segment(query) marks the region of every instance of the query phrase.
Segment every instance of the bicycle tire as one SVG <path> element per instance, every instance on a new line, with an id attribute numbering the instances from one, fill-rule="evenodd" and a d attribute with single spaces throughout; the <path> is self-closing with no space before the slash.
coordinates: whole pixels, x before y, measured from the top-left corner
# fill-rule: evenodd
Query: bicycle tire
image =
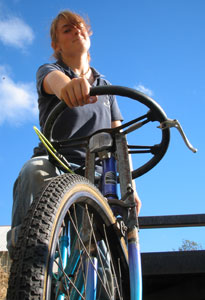
<path id="1" fill-rule="evenodd" d="M 116 225 L 116 220 L 106 200 L 95 186 L 82 176 L 70 174 L 63 174 L 51 180 L 39 198 L 34 201 L 23 224 L 16 248 L 16 254 L 12 263 L 7 296 L 7 300 L 45 299 L 43 300 L 58 299 L 57 294 L 67 295 L 64 299 L 87 299 L 84 290 L 79 298 L 73 296 L 76 292 L 71 283 L 71 278 L 76 285 L 78 276 L 82 275 L 83 264 L 82 264 L 82 258 L 78 259 L 78 263 L 72 274 L 64 274 L 72 263 L 72 255 L 76 254 L 76 250 L 71 250 L 71 246 L 75 245 L 74 249 L 81 243 L 81 237 L 84 232 L 77 219 L 75 209 L 83 209 L 85 218 L 89 221 L 89 215 L 93 223 L 92 230 L 94 233 L 88 237 L 90 242 L 96 240 L 97 246 L 104 241 L 106 248 L 110 250 L 109 256 L 113 259 L 109 270 L 105 270 L 99 285 L 102 289 L 103 277 L 107 274 L 113 276 L 115 293 L 111 290 L 112 296 L 108 296 L 108 299 L 130 299 L 129 284 L 129 271 L 127 259 L 127 249 L 124 239 Z M 69 249 L 70 255 L 61 277 L 56 278 L 54 266 L 60 264 L 62 260 L 60 256 L 58 257 L 58 261 L 54 258 L 54 254 L 59 253 L 59 243 L 62 231 L 68 230 L 67 222 L 70 222 L 72 229 L 78 228 L 77 240 L 71 238 L 71 244 Z M 83 239 L 85 247 L 77 250 L 79 253 L 85 253 L 88 248 L 87 240 L 83 234 Z M 110 288 L 109 283 L 104 283 L 104 291 L 107 296 L 111 292 L 105 290 Z M 99 259 L 100 254 L 95 250 Z M 70 277 L 69 282 L 66 276 Z M 103 264 L 101 260 L 101 268 Z M 100 277 L 99 270 L 98 277 Z"/>

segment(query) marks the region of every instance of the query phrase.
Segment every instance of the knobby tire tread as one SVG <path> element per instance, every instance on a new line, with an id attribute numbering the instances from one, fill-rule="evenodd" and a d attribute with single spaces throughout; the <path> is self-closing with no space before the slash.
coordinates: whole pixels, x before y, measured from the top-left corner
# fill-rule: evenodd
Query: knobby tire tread
<path id="1" fill-rule="evenodd" d="M 30 300 L 43 299 L 42 296 L 44 287 L 45 273 L 45 266 L 49 256 L 49 252 L 48 247 L 54 222 L 56 217 L 55 217 L 60 205 L 62 197 L 76 184 L 82 183 L 86 184 L 96 191 L 101 197 L 103 197 L 96 187 L 85 178 L 79 175 L 67 174 L 63 174 L 63 175 L 56 177 L 49 182 L 41 196 L 33 202 L 23 223 L 15 250 L 15 254 L 11 268 L 8 291 L 7 296 L 7 300 Z"/>

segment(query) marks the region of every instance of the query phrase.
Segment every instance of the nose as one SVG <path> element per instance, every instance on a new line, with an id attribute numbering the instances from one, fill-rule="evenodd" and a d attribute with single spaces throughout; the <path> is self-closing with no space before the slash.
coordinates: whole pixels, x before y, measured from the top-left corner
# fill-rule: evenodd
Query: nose
<path id="1" fill-rule="evenodd" d="M 73 29 L 73 33 L 76 35 L 80 33 L 81 31 L 78 27 L 74 26 Z"/>

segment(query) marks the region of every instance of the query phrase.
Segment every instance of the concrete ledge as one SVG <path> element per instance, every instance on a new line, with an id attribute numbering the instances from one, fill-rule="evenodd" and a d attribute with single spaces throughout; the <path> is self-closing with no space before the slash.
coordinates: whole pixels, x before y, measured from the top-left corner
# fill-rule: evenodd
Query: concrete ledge
<path id="1" fill-rule="evenodd" d="M 159 228 L 164 228 L 185 227 L 190 227 L 205 226 L 205 214 L 195 214 L 193 215 L 175 215 L 155 216 L 151 216 L 139 217 L 139 223 L 140 229 Z"/>
<path id="2" fill-rule="evenodd" d="M 168 252 L 146 253 L 142 253 L 142 271 L 143 275 L 147 276 L 160 275 L 165 275 L 188 274 L 205 274 L 205 250 L 198 250 L 196 251 L 178 251 Z"/>

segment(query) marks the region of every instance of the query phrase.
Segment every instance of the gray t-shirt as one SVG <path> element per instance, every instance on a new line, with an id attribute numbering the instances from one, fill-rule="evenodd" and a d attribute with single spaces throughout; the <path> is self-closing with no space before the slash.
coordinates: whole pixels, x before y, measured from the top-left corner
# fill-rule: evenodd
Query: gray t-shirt
<path id="1" fill-rule="evenodd" d="M 78 138 L 91 135 L 98 130 L 111 127 L 111 122 L 117 120 L 122 120 L 122 116 L 119 109 L 115 96 L 111 95 L 98 96 L 98 101 L 95 103 L 73 108 L 71 109 L 67 107 L 55 124 L 53 131 L 53 139 L 64 140 L 75 138 Z M 45 64 L 40 67 L 37 72 L 37 87 L 39 111 L 39 120 L 42 132 L 47 118 L 52 109 L 61 101 L 54 95 L 46 94 L 42 87 L 43 80 L 48 73 L 55 70 L 60 70 L 72 79 L 78 76 L 73 71 L 62 62 L 58 61 L 57 63 Z M 85 158 L 85 149 L 82 148 L 78 149 L 71 149 L 67 148 L 63 153 L 68 161 L 79 164 L 83 163 Z M 94 82 L 92 86 L 96 86 L 109 85 L 109 82 L 105 79 L 93 68 L 92 69 L 94 77 Z M 45 155 L 46 151 L 43 145 L 40 143 L 34 150 L 34 156 Z"/>

